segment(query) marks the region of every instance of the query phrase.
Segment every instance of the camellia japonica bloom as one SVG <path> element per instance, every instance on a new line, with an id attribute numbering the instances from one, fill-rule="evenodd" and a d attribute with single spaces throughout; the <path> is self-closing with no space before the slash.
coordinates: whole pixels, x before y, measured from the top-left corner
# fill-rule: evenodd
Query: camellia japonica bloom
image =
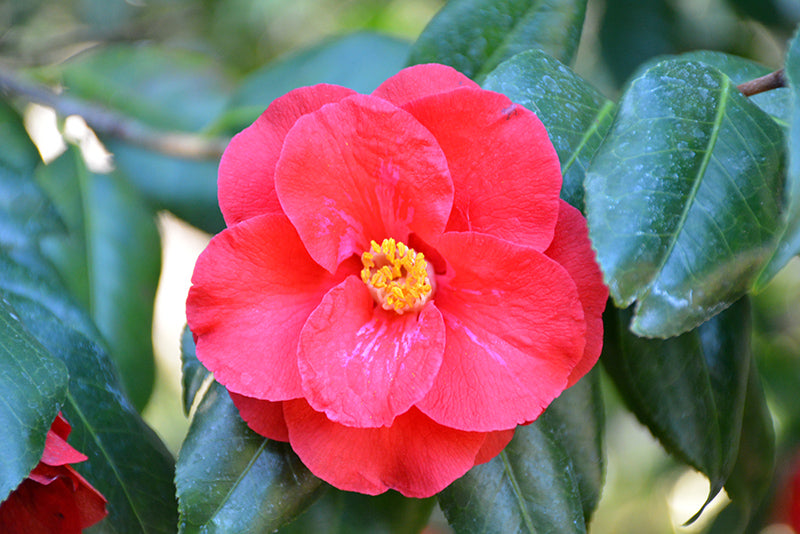
<path id="1" fill-rule="evenodd" d="M 4 534 L 79 534 L 84 529 L 100 521 L 107 515 L 105 498 L 69 465 L 87 460 L 86 456 L 71 447 L 66 441 L 71 429 L 69 423 L 59 413 L 46 436 L 45 447 L 41 460 L 26 479 L 0 505 L 0 531 Z"/>
<path id="2" fill-rule="evenodd" d="M 235 136 L 222 157 L 219 172 L 219 202 L 228 228 L 213 238 L 196 263 L 187 303 L 188 324 L 196 340 L 197 357 L 229 391 L 242 417 L 253 430 L 271 439 L 287 441 L 312 473 L 341 489 L 376 495 L 391 488 L 413 498 L 434 495 L 473 466 L 495 457 L 511 439 L 516 426 L 534 421 L 553 400 L 595 365 L 603 344 L 601 314 L 607 298 L 581 213 L 558 198 L 562 182 L 558 157 L 538 117 L 501 94 L 487 91 L 450 67 L 430 63 L 404 69 L 366 96 L 333 84 L 303 87 L 276 99 L 254 124 Z"/>

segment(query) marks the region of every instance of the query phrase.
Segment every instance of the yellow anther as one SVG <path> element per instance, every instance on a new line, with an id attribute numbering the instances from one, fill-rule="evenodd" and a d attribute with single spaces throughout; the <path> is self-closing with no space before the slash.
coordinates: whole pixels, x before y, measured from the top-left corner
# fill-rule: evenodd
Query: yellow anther
<path id="1" fill-rule="evenodd" d="M 379 246 L 375 241 L 371 242 L 369 250 L 364 252 L 361 257 L 363 266 L 361 277 L 375 300 L 384 310 L 392 310 L 400 314 L 421 309 L 432 295 L 434 287 L 433 272 L 423 254 L 417 252 L 404 243 L 385 238 Z"/>

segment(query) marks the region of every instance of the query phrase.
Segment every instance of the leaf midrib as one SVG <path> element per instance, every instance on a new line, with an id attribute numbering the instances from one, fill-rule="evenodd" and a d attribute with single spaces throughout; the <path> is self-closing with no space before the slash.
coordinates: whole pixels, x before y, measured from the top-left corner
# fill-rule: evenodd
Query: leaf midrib
<path id="1" fill-rule="evenodd" d="M 641 295 L 637 295 L 638 302 L 637 307 L 641 306 L 641 302 L 649 295 L 654 285 L 660 276 L 667 262 L 671 256 L 683 230 L 689 213 L 695 202 L 699 188 L 702 183 L 715 147 L 729 98 L 728 94 L 731 83 L 727 76 L 722 76 L 722 87 L 720 91 L 720 101 L 715 114 L 713 126 L 706 150 L 697 173 L 683 210 L 676 226 L 675 231 L 667 249 L 654 272 L 650 283 L 646 285 Z"/>
<path id="2" fill-rule="evenodd" d="M 508 477 L 514 495 L 518 503 L 523 522 L 528 532 L 532 534 L 536 534 L 536 530 L 531 517 L 527 510 L 526 503 L 523 493 L 516 478 L 509 460 L 506 450 L 503 450 L 499 455 L 503 463 L 505 471 Z"/>

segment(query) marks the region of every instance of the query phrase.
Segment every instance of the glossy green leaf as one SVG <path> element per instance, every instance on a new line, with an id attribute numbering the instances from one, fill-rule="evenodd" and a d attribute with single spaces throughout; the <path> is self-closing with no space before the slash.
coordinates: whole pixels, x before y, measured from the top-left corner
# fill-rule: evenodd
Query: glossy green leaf
<path id="1" fill-rule="evenodd" d="M 602 361 L 627 403 L 642 423 L 646 425 L 671 454 L 705 474 L 711 482 L 709 500 L 722 488 L 734 468 L 741 434 L 745 395 L 750 365 L 750 336 L 751 326 L 749 301 L 743 299 L 693 331 L 665 340 L 639 338 L 625 328 L 631 312 L 606 313 L 606 335 Z"/>
<path id="2" fill-rule="evenodd" d="M 558 154 L 564 180 L 561 193 L 562 198 L 579 209 L 584 209 L 584 196 L 583 185 L 586 169 L 612 123 L 616 106 L 585 81 L 557 60 L 538 50 L 531 50 L 519 54 L 501 64 L 487 76 L 483 84 L 485 89 L 503 93 L 513 101 L 533 111 L 543 123 Z"/>
<path id="3" fill-rule="evenodd" d="M 69 371 L 69 388 L 62 412 L 73 428 L 69 441 L 71 445 L 88 456 L 89 460 L 73 466 L 97 489 L 107 498 L 109 515 L 97 530 L 123 533 L 174 533 L 177 518 L 172 480 L 174 463 L 172 457 L 152 430 L 145 425 L 123 393 L 114 368 L 103 349 L 96 343 L 68 326 L 37 300 L 13 294 L 10 299 L 31 332 L 49 351 L 65 363 Z"/>
<path id="4" fill-rule="evenodd" d="M 198 393 L 201 389 L 203 384 L 211 374 L 202 364 L 197 358 L 195 345 L 192 333 L 187 326 L 183 332 L 181 340 L 182 380 L 183 402 L 184 413 L 188 415 Z"/>
<path id="5" fill-rule="evenodd" d="M 375 33 L 361 32 L 327 40 L 312 47 L 290 55 L 266 65 L 247 76 L 231 97 L 226 111 L 214 129 L 235 133 L 252 123 L 266 108 L 272 100 L 298 87 L 324 83 L 342 85 L 364 94 L 370 93 L 382 82 L 402 69 L 408 54 L 409 44 L 404 40 Z"/>
<path id="6" fill-rule="evenodd" d="M 409 59 L 410 64 L 434 62 L 450 65 L 469 77 L 479 81 L 502 62 L 521 52 L 531 49 L 541 49 L 566 64 L 572 63 L 580 38 L 586 9 L 586 0 L 450 0 L 446 6 L 433 18 L 412 47 Z"/>
<path id="7" fill-rule="evenodd" d="M 717 51 L 703 50 L 697 50 L 678 55 L 657 57 L 641 65 L 637 70 L 639 76 L 650 68 L 668 59 L 680 59 L 700 62 L 720 70 L 736 85 L 755 79 L 770 73 L 772 69 L 750 60 L 737 56 Z M 779 88 L 748 97 L 749 101 L 755 104 L 769 115 L 784 129 L 788 128 L 789 118 L 791 111 L 791 91 L 787 88 Z"/>
<path id="8" fill-rule="evenodd" d="M 760 382 L 760 377 L 755 365 L 751 365 L 745 400 L 742 429 L 737 460 L 725 488 L 732 501 L 715 520 L 709 534 L 729 534 L 739 532 L 744 532 L 753 517 L 770 485 L 775 464 L 775 436 L 772 420 Z"/>
<path id="9" fill-rule="evenodd" d="M 550 431 L 571 462 L 572 468 L 580 493 L 587 525 L 600 500 L 605 476 L 605 457 L 603 447 L 605 418 L 600 386 L 600 376 L 599 369 L 595 368 L 571 388 L 563 392 L 547 409 L 540 417 L 538 424 L 543 425 Z"/>
<path id="10" fill-rule="evenodd" d="M 15 487 L 25 479 L 41 458 L 44 448 L 46 434 L 64 401 L 67 389 L 68 372 L 63 363 L 51 355 L 22 325 L 16 312 L 7 301 L 4 292 L 0 291 L 0 387 L 3 397 L 0 407 L 0 456 L 0 502 L 4 500 Z"/>
<path id="11" fill-rule="evenodd" d="M 565 534 L 586 532 L 580 489 L 569 458 L 557 439 L 546 426 L 537 421 L 527 426 L 518 426 L 514 438 L 501 454 L 489 462 L 475 467 L 439 494 L 439 503 L 450 524 L 459 533 L 537 534 L 555 532 Z"/>
<path id="12" fill-rule="evenodd" d="M 132 187 L 117 174 L 102 175 L 89 172 L 76 149 L 72 149 L 37 174 L 37 180 L 56 205 L 68 229 L 68 234 L 51 236 L 42 240 L 41 246 L 47 256 L 57 267 L 69 289 L 93 318 L 109 346 L 111 354 L 120 371 L 126 391 L 137 408 L 144 407 L 152 390 L 154 375 L 154 360 L 151 336 L 154 299 L 160 272 L 160 240 L 153 213 Z"/>
<path id="13" fill-rule="evenodd" d="M 755 105 L 747 100 L 724 74 L 702 63 L 671 59 L 653 67 L 632 82 L 623 97 L 613 125 L 590 165 L 585 182 L 587 218 L 591 237 L 610 292 L 618 306 L 626 307 L 636 301 L 636 311 L 631 327 L 639 336 L 668 337 L 690 330 L 727 307 L 750 290 L 773 250 L 781 224 L 784 159 L 783 135 L 779 126 Z"/>
<path id="14" fill-rule="evenodd" d="M 198 407 L 181 450 L 176 470 L 176 478 L 180 515 L 180 533 L 207 532 L 271 532 L 297 516 L 318 496 L 323 483 L 310 473 L 291 450 L 288 444 L 269 440 L 251 431 L 241 419 L 225 388 L 214 382 Z"/>
<path id="15" fill-rule="evenodd" d="M 95 102 L 154 127 L 165 130 L 199 131 L 209 124 L 223 109 L 231 85 L 211 59 L 199 53 L 156 45 L 115 45 L 96 48 L 58 66 L 54 73 L 68 89 L 71 95 Z"/>
<path id="16" fill-rule="evenodd" d="M 789 85 L 790 99 L 791 104 L 786 104 L 785 109 L 791 110 L 789 117 L 789 131 L 787 140 L 788 154 L 788 165 L 787 180 L 785 188 L 785 200 L 786 210 L 784 216 L 784 227 L 775 253 L 761 275 L 758 281 L 758 290 L 764 287 L 780 269 L 788 263 L 790 259 L 800 253 L 800 33 L 797 33 L 791 41 L 785 63 L 785 75 Z"/>
<path id="17" fill-rule="evenodd" d="M 278 534 L 417 534 L 425 527 L 435 504 L 435 498 L 421 499 L 406 498 L 393 490 L 377 496 L 371 496 L 343 491 L 328 487 L 323 496 L 298 518 L 286 526 L 278 530 Z"/>

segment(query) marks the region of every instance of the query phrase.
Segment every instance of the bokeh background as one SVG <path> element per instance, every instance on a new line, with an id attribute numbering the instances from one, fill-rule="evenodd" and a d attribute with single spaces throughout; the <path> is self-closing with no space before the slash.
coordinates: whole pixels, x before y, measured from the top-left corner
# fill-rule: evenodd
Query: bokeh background
<path id="1" fill-rule="evenodd" d="M 444 3 L 438 0 L 0 0 L 0 67 L 13 72 L 35 72 L 46 81 L 50 69 L 99 47 L 122 43 L 152 44 L 208 56 L 216 67 L 219 87 L 233 89 L 249 79 L 275 84 L 276 96 L 292 87 L 281 87 L 282 71 L 273 69 L 267 78 L 258 75 L 324 41 L 356 32 L 378 32 L 394 36 L 399 49 L 414 40 Z M 590 0 L 582 38 L 574 69 L 613 99 L 629 76 L 650 57 L 699 49 L 718 50 L 750 58 L 771 68 L 781 67 L 786 43 L 800 20 L 800 0 Z M 611 383 L 605 380 L 607 479 L 602 500 L 590 526 L 593 533 L 641 533 L 702 532 L 725 501 L 724 494 L 715 501 L 697 523 L 681 526 L 702 504 L 709 488 L 705 478 L 671 459 L 651 436 L 622 405 Z M 180 338 L 185 321 L 183 309 L 194 261 L 211 236 L 165 211 L 157 218 L 163 243 L 162 272 L 155 307 L 153 335 L 157 366 L 156 387 L 142 414 L 176 455 L 189 424 L 181 409 Z M 774 418 L 778 442 L 778 485 L 800 443 L 800 262 L 794 260 L 754 302 L 754 349 Z M 116 162 L 76 116 L 63 121 L 45 107 L 30 105 L 25 112 L 29 129 L 45 159 L 52 159 L 64 150 L 63 136 L 86 141 L 87 156 L 96 170 L 111 168 Z M 326 76 L 359 75 L 351 70 L 328 72 L 319 61 L 299 77 L 295 71 L 289 78 L 322 81 Z M 433 515 L 431 532 L 448 532 L 442 515 Z M 786 526 L 774 525 L 764 530 L 770 534 L 789 533 Z M 175 177 L 191 188 L 195 177 L 188 175 Z M 214 133 L 227 134 L 225 127 Z"/>

